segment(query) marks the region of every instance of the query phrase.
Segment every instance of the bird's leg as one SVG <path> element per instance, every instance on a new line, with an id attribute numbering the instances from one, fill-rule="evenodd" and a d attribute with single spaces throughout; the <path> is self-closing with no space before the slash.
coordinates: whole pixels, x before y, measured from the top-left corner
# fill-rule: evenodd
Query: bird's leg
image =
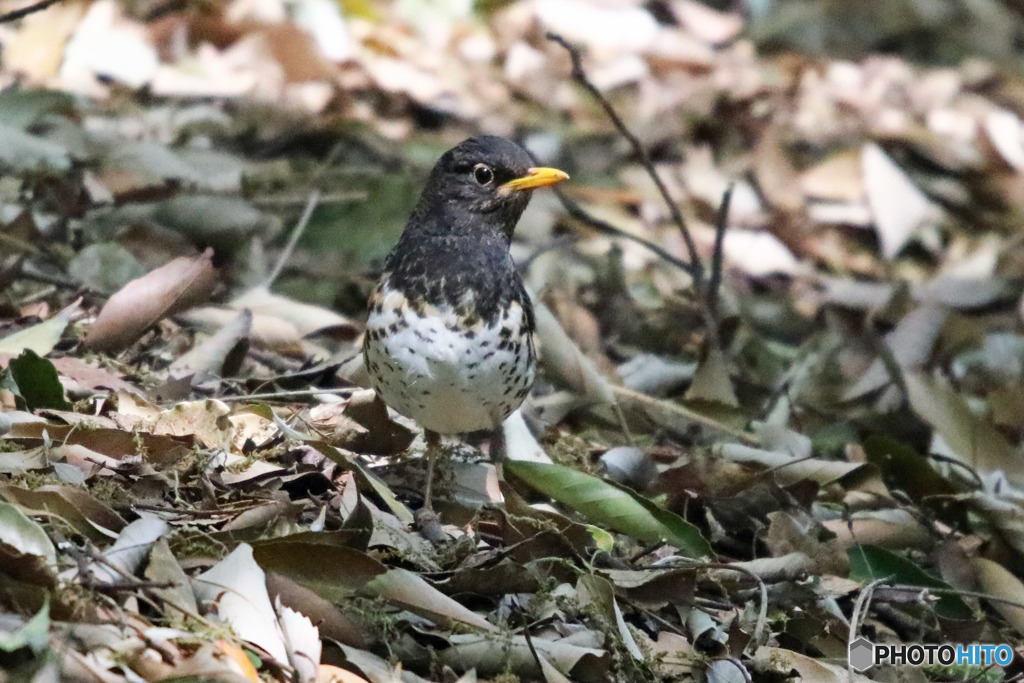
<path id="1" fill-rule="evenodd" d="M 436 459 L 441 449 L 441 438 L 439 434 L 429 430 L 425 430 L 427 469 L 423 506 L 415 513 L 414 518 L 425 538 L 435 545 L 440 545 L 447 541 L 447 537 L 442 528 L 439 517 L 433 510 L 432 499 L 433 479 Z"/>
<path id="2" fill-rule="evenodd" d="M 425 455 L 427 462 L 426 482 L 425 486 L 423 507 L 433 513 L 432 496 L 433 482 L 436 459 L 441 449 L 441 438 L 439 434 L 430 430 L 425 430 L 425 436 L 426 446 Z"/>
<path id="3" fill-rule="evenodd" d="M 504 463 L 507 459 L 507 447 L 503 428 L 500 424 L 497 428 L 492 431 L 490 443 L 490 457 L 495 466 L 497 476 L 499 481 L 503 481 L 503 467 Z"/>

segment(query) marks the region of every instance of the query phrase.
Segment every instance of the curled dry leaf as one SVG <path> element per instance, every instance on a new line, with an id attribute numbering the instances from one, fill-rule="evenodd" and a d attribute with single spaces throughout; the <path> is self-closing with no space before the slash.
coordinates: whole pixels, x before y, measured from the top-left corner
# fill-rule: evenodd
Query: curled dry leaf
<path id="1" fill-rule="evenodd" d="M 331 310 L 318 306 L 297 301 L 288 297 L 272 293 L 264 285 L 252 288 L 230 303 L 230 308 L 251 310 L 255 314 L 269 315 L 291 323 L 302 337 L 326 330 L 332 330 L 349 339 L 354 338 L 357 332 L 357 326 L 350 320 Z"/>
<path id="2" fill-rule="evenodd" d="M 605 469 L 605 476 L 616 483 L 627 485 L 639 491 L 643 491 L 653 482 L 657 475 L 657 469 L 653 459 L 642 449 L 629 446 L 620 446 L 608 450 L 601 456 L 600 461 Z"/>
<path id="3" fill-rule="evenodd" d="M 254 560 L 252 547 L 243 543 L 219 563 L 193 580 L 193 586 L 196 596 L 205 603 L 216 603 L 216 610 L 220 619 L 229 625 L 238 636 L 260 647 L 280 663 L 288 663 L 288 655 L 283 635 L 267 591 L 264 572 Z"/>
<path id="4" fill-rule="evenodd" d="M 253 313 L 245 308 L 233 319 L 205 340 L 174 361 L 170 367 L 172 376 L 181 377 L 190 373 L 212 373 L 216 375 L 227 376 L 234 375 L 248 347 L 248 340 L 252 329 Z"/>
<path id="5" fill-rule="evenodd" d="M 277 316 L 261 313 L 252 313 L 250 331 L 248 337 L 254 344 L 288 355 L 299 354 L 302 350 L 302 336 L 295 325 Z M 179 316 L 182 321 L 190 326 L 212 334 L 229 325 L 239 317 L 235 310 L 216 306 L 202 306 L 188 311 Z"/>
<path id="6" fill-rule="evenodd" d="M 86 348 L 96 351 L 117 352 L 125 348 L 142 336 L 152 325 L 169 316 L 198 304 L 208 298 L 217 281 L 217 273 L 212 263 L 213 251 L 208 248 L 203 254 L 190 257 L 180 257 L 127 284 L 110 298 L 89 330 L 85 339 Z"/>

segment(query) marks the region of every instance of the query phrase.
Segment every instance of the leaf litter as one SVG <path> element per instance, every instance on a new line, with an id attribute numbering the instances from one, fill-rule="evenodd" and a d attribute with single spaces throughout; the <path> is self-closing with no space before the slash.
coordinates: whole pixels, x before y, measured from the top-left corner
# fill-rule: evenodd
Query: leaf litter
<path id="1" fill-rule="evenodd" d="M 975 60 L 940 67 L 870 54 L 844 59 L 773 53 L 746 37 L 781 30 L 691 1 L 590 6 L 571 0 L 434 7 L 427 3 L 252 3 L 146 11 L 110 1 L 61 4 L 5 26 L 0 120 L 0 639 L 3 667 L 24 680 L 291 680 L 295 681 L 652 680 L 764 678 L 847 679 L 846 644 L 861 634 L 877 641 L 1021 642 L 1023 336 L 1019 219 L 1024 105 L 1014 71 Z M 420 180 L 440 151 L 477 130 L 520 135 L 538 155 L 573 172 L 560 204 L 537 197 L 512 248 L 536 299 L 543 375 L 526 405 L 506 426 L 511 457 L 504 482 L 474 441 L 448 443 L 439 481 L 445 545 L 430 544 L 411 523 L 425 485 L 420 430 L 373 397 L 359 359 L 362 308 L 382 255 L 397 236 Z M 586 75 L 647 149 L 686 228 L 613 123 L 569 70 L 570 60 L 548 30 L 585 49 Z M 694 260 L 725 259 L 721 287 L 707 292 Z M 304 204 L 315 205 L 294 250 L 281 244 Z M 727 189 L 732 202 L 725 220 L 717 212 Z"/>

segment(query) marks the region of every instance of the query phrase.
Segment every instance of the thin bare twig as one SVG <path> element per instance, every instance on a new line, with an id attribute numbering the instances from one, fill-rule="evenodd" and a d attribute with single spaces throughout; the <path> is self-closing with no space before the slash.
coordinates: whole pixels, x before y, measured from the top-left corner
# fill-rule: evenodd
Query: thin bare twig
<path id="1" fill-rule="evenodd" d="M 716 303 L 712 299 L 717 296 L 717 285 L 711 288 L 694 239 L 688 227 L 677 202 L 673 199 L 642 143 L 629 129 L 608 100 L 589 79 L 582 65 L 581 52 L 558 33 L 548 32 L 545 37 L 564 48 L 569 54 L 572 65 L 572 78 L 584 88 L 600 105 L 616 129 L 630 144 L 646 173 L 653 181 L 682 237 L 686 247 L 688 262 L 675 258 L 650 243 L 644 243 L 662 257 L 680 267 L 691 276 L 708 336 L 709 347 L 720 348 L 719 328 Z M 718 263 L 720 272 L 721 250 L 724 230 L 727 223 L 728 205 L 731 198 L 731 187 L 723 198 L 712 261 Z M 622 233 L 614 228 L 608 232 Z M 564 195 L 560 195 L 568 210 Z"/>
<path id="2" fill-rule="evenodd" d="M 63 0 L 41 0 L 37 2 L 17 10 L 14 10 L 0 15 L 0 23 L 7 23 L 15 21 L 29 15 L 46 9 L 53 5 Z"/>
<path id="3" fill-rule="evenodd" d="M 718 293 L 721 283 L 723 258 L 724 254 L 723 244 L 733 192 L 736 184 L 730 181 L 723 195 L 719 209 L 714 245 L 712 253 L 711 272 L 708 285 L 709 304 L 717 310 Z"/>
<path id="4" fill-rule="evenodd" d="M 629 142 L 644 168 L 656 186 L 671 214 L 673 221 L 678 227 L 685 242 L 690 262 L 691 273 L 695 280 L 703 280 L 703 266 L 700 260 L 696 244 L 688 228 L 677 203 L 672 198 L 643 145 L 624 123 L 610 103 L 590 80 L 582 66 L 582 59 L 579 50 L 568 42 L 563 36 L 553 32 L 548 32 L 545 37 L 561 46 L 569 53 L 572 64 L 572 78 L 587 90 L 601 106 L 617 130 Z"/>
<path id="5" fill-rule="evenodd" d="M 320 200 L 320 189 L 313 189 L 309 196 L 302 214 L 294 227 L 287 243 L 266 283 L 268 289 L 272 286 L 282 271 L 309 223 L 310 219 Z"/>
<path id="6" fill-rule="evenodd" d="M 666 566 L 680 565 L 697 569 L 717 569 L 737 572 L 745 575 L 753 580 L 758 584 L 760 596 L 758 615 L 751 641 L 746 648 L 750 648 L 752 644 L 755 648 L 763 644 L 763 639 L 767 622 L 768 594 L 767 587 L 763 579 L 750 569 L 733 563 L 703 562 L 678 556 L 670 558 L 671 562 L 656 566 L 652 565 L 650 569 Z"/>
<path id="7" fill-rule="evenodd" d="M 612 385 L 611 389 L 617 398 L 630 400 L 642 405 L 655 408 L 681 417 L 687 420 L 730 436 L 749 445 L 756 446 L 760 444 L 760 439 L 755 435 L 714 419 L 709 416 L 699 413 L 673 401 L 659 399 L 623 386 Z"/>
<path id="8" fill-rule="evenodd" d="M 600 233 L 634 241 L 655 254 L 662 259 L 687 273 L 696 280 L 692 265 L 688 262 L 677 257 L 656 244 L 619 228 L 608 222 L 594 216 L 587 211 L 574 200 L 566 195 L 557 185 L 553 190 L 569 216 L 578 220 L 595 229 Z"/>

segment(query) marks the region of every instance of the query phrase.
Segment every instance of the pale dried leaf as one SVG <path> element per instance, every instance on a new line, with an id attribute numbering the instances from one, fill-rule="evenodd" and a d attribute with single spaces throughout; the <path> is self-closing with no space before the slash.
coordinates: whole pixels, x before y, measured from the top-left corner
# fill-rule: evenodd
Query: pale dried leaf
<path id="1" fill-rule="evenodd" d="M 535 297 L 531 296 L 533 300 L 536 324 L 536 334 L 542 367 L 554 378 L 559 380 L 582 397 L 596 403 L 611 404 L 615 403 L 615 397 L 606 379 L 598 370 L 592 361 L 586 357 L 562 329 L 557 320 L 547 307 Z"/>
<path id="2" fill-rule="evenodd" d="M 867 199 L 875 220 L 875 225 L 884 257 L 891 259 L 895 257 L 920 227 L 935 220 L 939 214 L 927 197 L 905 174 L 878 145 L 869 142 L 862 150 L 861 160 Z"/>
<path id="3" fill-rule="evenodd" d="M 728 363 L 723 353 L 717 348 L 711 348 L 699 365 L 692 383 L 684 397 L 689 401 L 707 401 L 735 408 L 739 406 L 729 375 Z"/>
<path id="4" fill-rule="evenodd" d="M 305 616 L 289 607 L 281 605 L 278 598 L 276 605 L 280 624 L 288 654 L 288 660 L 295 671 L 295 683 L 316 683 L 319 671 L 322 645 L 318 628 Z"/>
<path id="5" fill-rule="evenodd" d="M 215 604 L 217 615 L 240 637 L 260 647 L 280 663 L 288 663 L 288 654 L 277 618 L 267 592 L 264 572 L 254 561 L 251 546 L 243 542 L 229 555 L 213 567 L 193 579 L 193 587 L 196 595 L 202 602 Z"/>
<path id="6" fill-rule="evenodd" d="M 231 302 L 230 306 L 237 310 L 249 309 L 254 313 L 276 317 L 291 323 L 303 337 L 328 329 L 337 329 L 349 332 L 354 336 L 356 329 L 352 321 L 328 309 L 294 300 L 288 297 L 272 293 L 265 286 L 258 286 L 249 290 Z"/>
<path id="7" fill-rule="evenodd" d="M 217 281 L 217 273 L 212 264 L 213 251 L 209 248 L 204 254 L 178 258 L 138 279 L 131 281 L 109 299 L 88 331 L 84 342 L 86 347 L 92 350 L 114 352 L 120 351 L 138 339 L 148 329 L 163 318 L 195 305 L 209 297 Z"/>

